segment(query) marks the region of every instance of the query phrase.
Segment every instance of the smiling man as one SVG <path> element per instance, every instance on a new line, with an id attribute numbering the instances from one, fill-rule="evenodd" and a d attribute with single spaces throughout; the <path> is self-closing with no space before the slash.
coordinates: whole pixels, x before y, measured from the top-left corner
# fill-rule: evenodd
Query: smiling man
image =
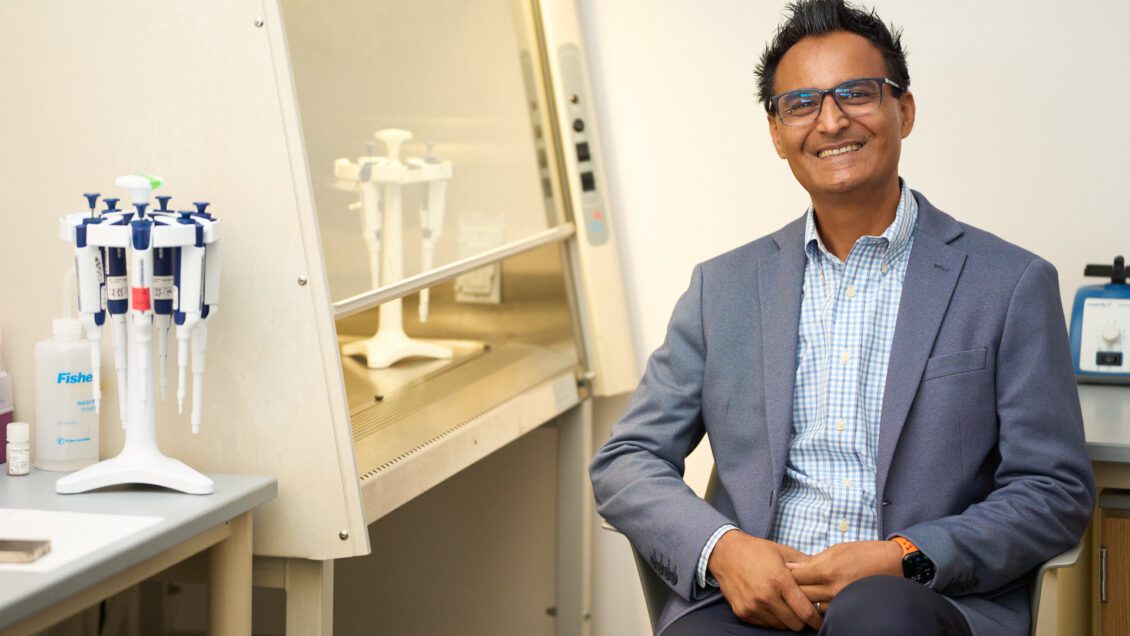
<path id="1" fill-rule="evenodd" d="M 656 630 L 665 634 L 776 634 L 786 630 L 833 634 L 1027 634 L 1029 583 L 1038 564 L 1077 542 L 1089 520 L 1094 494 L 1054 267 L 1039 257 L 942 213 L 898 176 L 901 145 L 913 129 L 916 108 L 901 40 L 876 15 L 836 0 L 798 1 L 762 57 L 758 73 L 773 145 L 812 200 L 805 215 L 776 232 L 697 266 L 672 316 L 666 341 L 652 356 L 629 408 L 591 464 L 598 510 L 630 539 L 672 589 Z M 709 434 L 719 487 L 710 502 L 698 498 L 682 480 L 685 457 Z"/>

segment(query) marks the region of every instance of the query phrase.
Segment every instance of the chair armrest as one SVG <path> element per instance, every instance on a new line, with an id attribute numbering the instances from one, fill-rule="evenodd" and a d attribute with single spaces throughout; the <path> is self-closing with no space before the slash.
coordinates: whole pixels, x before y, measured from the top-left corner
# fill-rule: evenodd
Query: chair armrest
<path id="1" fill-rule="evenodd" d="M 1035 635 L 1038 620 L 1043 581 L 1048 571 L 1074 566 L 1079 560 L 1083 546 L 1082 540 L 1076 545 L 1043 563 L 1037 571 L 1030 592 L 1030 609 L 1031 613 L 1030 634 Z"/>
<path id="2" fill-rule="evenodd" d="M 1079 558 L 1083 547 L 1081 542 L 1071 548 L 1045 562 L 1041 567 L 1037 574 L 1038 579 L 1049 570 L 1058 569 L 1075 565 Z"/>
<path id="3" fill-rule="evenodd" d="M 634 559 L 650 621 L 653 628 L 658 624 L 660 614 L 666 602 L 670 589 L 660 578 L 635 548 L 631 545 L 631 551 Z M 620 531 L 607 521 L 602 519 L 601 527 L 606 531 L 623 535 Z"/>

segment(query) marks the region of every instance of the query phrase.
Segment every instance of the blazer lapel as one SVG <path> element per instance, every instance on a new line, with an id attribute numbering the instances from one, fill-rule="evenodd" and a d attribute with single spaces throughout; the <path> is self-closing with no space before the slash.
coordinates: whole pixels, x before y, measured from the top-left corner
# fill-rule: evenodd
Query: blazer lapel
<path id="1" fill-rule="evenodd" d="M 762 371 L 766 409 L 766 422 L 774 474 L 778 478 L 783 474 L 792 427 L 792 408 L 798 334 L 805 262 L 804 241 L 804 216 L 772 235 L 780 250 L 762 258 L 758 270 L 758 284 L 761 316 L 763 363 Z"/>
<path id="2" fill-rule="evenodd" d="M 881 413 L 876 465 L 876 492 L 881 497 L 897 443 L 917 391 L 927 361 L 966 258 L 966 254 L 947 244 L 962 233 L 960 224 L 935 208 L 918 193 L 913 193 L 918 197 L 919 211 L 918 223 L 904 281 L 890 357 Z"/>

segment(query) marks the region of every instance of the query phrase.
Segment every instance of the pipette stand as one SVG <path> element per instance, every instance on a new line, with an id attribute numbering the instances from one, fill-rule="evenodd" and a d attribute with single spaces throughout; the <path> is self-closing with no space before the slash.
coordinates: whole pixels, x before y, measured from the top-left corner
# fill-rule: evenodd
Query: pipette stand
<path id="1" fill-rule="evenodd" d="M 450 162 L 427 163 L 416 161 L 406 164 L 399 159 L 400 144 L 412 137 L 411 132 L 395 129 L 384 129 L 376 132 L 375 137 L 386 144 L 388 155 L 384 157 L 363 157 L 355 164 L 345 159 L 335 161 L 335 176 L 351 189 L 361 188 L 362 211 L 368 221 L 364 229 L 370 254 L 371 281 L 375 287 L 399 281 L 403 276 L 403 227 L 402 188 L 405 184 L 420 183 L 449 179 L 452 172 Z M 379 328 L 373 337 L 343 345 L 343 354 L 347 356 L 363 356 L 370 369 L 385 369 L 408 357 L 450 359 L 454 353 L 451 348 L 412 338 L 404 332 L 402 299 L 394 299 L 379 306 Z"/>
<path id="2" fill-rule="evenodd" d="M 127 400 L 128 406 L 124 448 L 118 456 L 100 462 L 59 479 L 56 484 L 56 492 L 63 494 L 75 494 L 109 486 L 124 484 L 151 484 L 190 494 L 210 494 L 215 490 L 212 480 L 177 460 L 166 456 L 158 449 L 154 411 L 153 370 L 142 364 L 141 360 L 152 360 L 152 337 L 142 337 L 142 332 L 152 329 L 151 325 L 138 326 L 131 321 L 130 328 Z M 148 395 L 149 399 L 142 404 L 141 395 Z"/>
<path id="3" fill-rule="evenodd" d="M 71 214 L 60 220 L 61 238 L 82 248 L 82 243 L 102 248 L 129 249 L 131 305 L 127 318 L 129 332 L 125 412 L 125 444 L 119 455 L 60 478 L 56 483 L 56 492 L 69 495 L 120 484 L 151 484 L 190 494 L 210 494 L 215 490 L 212 480 L 177 460 L 164 455 L 158 447 L 156 437 L 154 375 L 161 370 L 153 368 L 153 332 L 156 314 L 152 310 L 151 298 L 162 299 L 174 289 L 159 289 L 154 280 L 152 258 L 157 249 L 173 250 L 177 257 L 194 253 L 199 260 L 196 268 L 181 262 L 177 295 L 178 329 L 184 328 L 186 334 L 206 335 L 207 318 L 217 309 L 219 266 L 218 255 L 219 221 L 204 211 L 207 204 L 197 204 L 197 212 L 183 211 L 177 214 L 164 209 L 160 210 L 146 214 L 110 209 L 98 217 L 86 214 Z M 192 417 L 194 432 L 199 424 L 201 404 L 199 398 L 203 369 L 203 350 L 197 351 L 194 346 L 193 356 L 200 358 L 198 368 L 194 359 L 194 395 Z M 140 220 L 150 222 L 148 244 L 139 245 L 130 227 Z"/>

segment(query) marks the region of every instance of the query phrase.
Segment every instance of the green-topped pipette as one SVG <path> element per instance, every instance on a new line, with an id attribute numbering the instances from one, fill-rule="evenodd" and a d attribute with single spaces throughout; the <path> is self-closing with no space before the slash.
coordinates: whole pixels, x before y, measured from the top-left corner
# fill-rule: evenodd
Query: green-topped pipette
<path id="1" fill-rule="evenodd" d="M 148 204 L 151 192 L 163 185 L 163 179 L 157 176 L 138 173 L 139 174 L 126 175 L 118 177 L 115 182 L 118 187 L 122 187 L 128 189 L 131 195 L 131 203 L 135 204 L 140 203 Z"/>

